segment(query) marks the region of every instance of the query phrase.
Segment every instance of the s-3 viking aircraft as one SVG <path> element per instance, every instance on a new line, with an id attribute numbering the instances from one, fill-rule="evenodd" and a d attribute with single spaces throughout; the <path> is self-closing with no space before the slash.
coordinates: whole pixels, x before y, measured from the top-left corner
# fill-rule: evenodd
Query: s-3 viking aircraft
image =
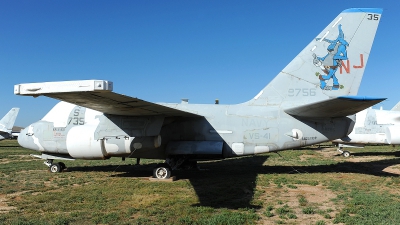
<path id="1" fill-rule="evenodd" d="M 363 147 L 367 144 L 383 144 L 400 145 L 400 101 L 390 110 L 381 110 L 369 108 L 357 113 L 356 116 L 356 122 L 353 130 L 348 136 L 338 139 L 331 141 L 334 143 L 338 143 L 338 151 L 342 153 L 346 157 L 350 156 L 350 151 L 343 151 L 343 147 Z"/>
<path id="2" fill-rule="evenodd" d="M 354 114 L 383 100 L 382 98 L 356 97 L 378 25 L 381 18 L 382 9 L 371 8 L 363 9 L 345 9 L 320 33 L 263 89 L 250 100 L 238 105 L 171 103 L 154 103 L 112 92 L 114 83 L 104 80 L 86 80 L 19 84 L 14 86 L 14 93 L 18 95 L 36 96 L 44 95 L 61 101 L 39 121 L 30 125 L 20 133 L 18 141 L 21 146 L 41 152 L 37 157 L 43 159 L 52 172 L 60 172 L 66 166 L 62 163 L 54 163 L 53 160 L 88 159 L 107 159 L 111 157 L 119 157 L 165 159 L 165 163 L 157 165 L 153 172 L 155 178 L 164 179 L 171 177 L 171 170 L 195 166 L 198 160 L 219 159 L 285 150 L 332 140 L 348 135 L 353 128 L 355 120 Z"/>
<path id="3" fill-rule="evenodd" d="M 8 139 L 12 138 L 12 129 L 14 125 L 16 119 L 19 112 L 19 108 L 12 108 L 0 121 L 0 141 L 6 139 Z"/>

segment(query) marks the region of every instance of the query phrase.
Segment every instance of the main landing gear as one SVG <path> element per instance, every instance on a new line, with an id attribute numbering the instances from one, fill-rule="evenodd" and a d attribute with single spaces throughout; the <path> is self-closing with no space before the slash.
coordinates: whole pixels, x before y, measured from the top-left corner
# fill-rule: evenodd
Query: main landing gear
<path id="1" fill-rule="evenodd" d="M 157 164 L 153 171 L 153 176 L 154 178 L 163 179 L 169 179 L 171 176 L 172 170 L 187 169 L 198 169 L 197 165 L 197 161 L 193 161 L 188 158 L 184 156 L 177 156 L 175 157 L 170 157 L 166 159 L 165 163 Z"/>
<path id="2" fill-rule="evenodd" d="M 154 178 L 163 179 L 169 179 L 171 176 L 171 170 L 170 166 L 166 163 L 161 163 L 163 164 L 157 164 L 153 171 L 153 176 Z"/>
<path id="3" fill-rule="evenodd" d="M 345 157 L 346 157 L 346 158 L 350 156 L 352 154 L 348 151 L 344 151 L 342 145 L 341 147 L 339 143 L 339 148 L 336 150 L 339 152 Z"/>
<path id="4" fill-rule="evenodd" d="M 153 176 L 154 178 L 163 179 L 167 179 L 171 178 L 171 175 L 173 170 L 187 169 L 198 169 L 197 165 L 197 161 L 193 160 L 191 160 L 187 157 L 183 156 L 173 156 L 175 157 L 170 157 L 166 159 L 165 163 L 157 164 L 153 171 Z M 54 164 L 53 159 L 47 159 L 44 163 L 45 165 L 49 167 L 49 171 L 53 173 L 57 173 L 61 172 L 66 169 L 66 165 L 62 162 L 55 163 Z"/>
<path id="5" fill-rule="evenodd" d="M 62 170 L 66 169 L 66 166 L 63 162 L 53 163 L 53 160 L 51 159 L 49 159 L 45 161 L 44 164 L 49 167 L 50 172 L 54 173 L 58 173 L 64 171 Z"/>

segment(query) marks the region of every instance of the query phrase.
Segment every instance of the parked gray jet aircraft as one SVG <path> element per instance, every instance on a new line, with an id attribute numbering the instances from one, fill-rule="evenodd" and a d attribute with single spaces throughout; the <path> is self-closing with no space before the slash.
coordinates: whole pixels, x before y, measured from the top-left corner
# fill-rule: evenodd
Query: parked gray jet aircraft
<path id="1" fill-rule="evenodd" d="M 12 138 L 12 129 L 14 125 L 16 118 L 19 112 L 19 108 L 12 108 L 0 121 L 0 140 L 8 139 Z"/>
<path id="2" fill-rule="evenodd" d="M 347 136 L 340 139 L 333 140 L 332 142 L 338 144 L 338 151 L 342 153 L 346 157 L 350 156 L 350 151 L 343 151 L 343 147 L 363 147 L 367 144 L 385 144 L 400 145 L 400 101 L 390 110 L 375 109 L 369 108 L 357 113 L 356 116 L 356 122 L 353 131 Z"/>
<path id="3" fill-rule="evenodd" d="M 196 165 L 197 160 L 219 159 L 277 151 L 305 146 L 336 139 L 348 135 L 353 128 L 355 120 L 354 114 L 385 99 L 382 98 L 356 97 L 370 53 L 371 48 L 383 9 L 369 8 L 365 9 L 347 9 L 341 13 L 319 34 L 263 89 L 247 102 L 235 105 L 205 104 L 190 104 L 183 102 L 179 104 L 154 103 L 112 92 L 113 83 L 105 80 L 92 80 L 34 83 L 18 84 L 13 88 L 16 95 L 45 96 L 61 100 L 43 119 L 30 125 L 21 132 L 18 141 L 21 146 L 41 152 L 37 157 L 44 159 L 51 172 L 59 172 L 66 166 L 62 163 L 54 163 L 53 160 L 92 159 L 107 159 L 111 157 L 119 157 L 165 159 L 166 163 L 158 165 L 153 172 L 155 177 L 162 179 L 169 178 L 172 170 Z"/>

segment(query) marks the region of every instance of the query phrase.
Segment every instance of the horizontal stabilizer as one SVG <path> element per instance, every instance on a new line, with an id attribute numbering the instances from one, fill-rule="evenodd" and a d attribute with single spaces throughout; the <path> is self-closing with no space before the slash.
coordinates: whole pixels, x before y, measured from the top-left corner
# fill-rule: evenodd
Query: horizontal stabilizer
<path id="1" fill-rule="evenodd" d="M 293 116 L 306 117 L 318 118 L 335 117 L 342 117 L 354 114 L 365 109 L 382 101 L 387 98 L 377 98 L 354 96 L 343 96 L 334 98 L 313 103 L 283 110 L 287 113 Z"/>

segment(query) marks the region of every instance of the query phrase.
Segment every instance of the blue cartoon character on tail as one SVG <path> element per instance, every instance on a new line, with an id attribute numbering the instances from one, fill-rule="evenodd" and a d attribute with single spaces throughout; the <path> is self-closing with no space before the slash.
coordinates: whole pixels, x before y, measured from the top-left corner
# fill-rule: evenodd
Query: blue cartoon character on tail
<path id="1" fill-rule="evenodd" d="M 330 43 L 327 49 L 328 53 L 323 57 L 318 57 L 314 52 L 313 56 L 314 58 L 313 62 L 315 66 L 321 67 L 322 71 L 327 75 L 322 75 L 318 73 L 317 74 L 319 78 L 320 82 L 320 89 L 326 89 L 326 81 L 333 79 L 333 85 L 331 90 L 338 90 L 340 87 L 339 82 L 335 74 L 338 68 L 342 66 L 342 60 L 347 60 L 347 46 L 349 46 L 348 42 L 344 38 L 344 34 L 341 28 L 341 23 L 338 27 L 339 31 L 338 37 L 334 40 L 325 39 L 321 40 Z M 316 38 L 316 41 L 320 41 L 322 38 Z"/>

